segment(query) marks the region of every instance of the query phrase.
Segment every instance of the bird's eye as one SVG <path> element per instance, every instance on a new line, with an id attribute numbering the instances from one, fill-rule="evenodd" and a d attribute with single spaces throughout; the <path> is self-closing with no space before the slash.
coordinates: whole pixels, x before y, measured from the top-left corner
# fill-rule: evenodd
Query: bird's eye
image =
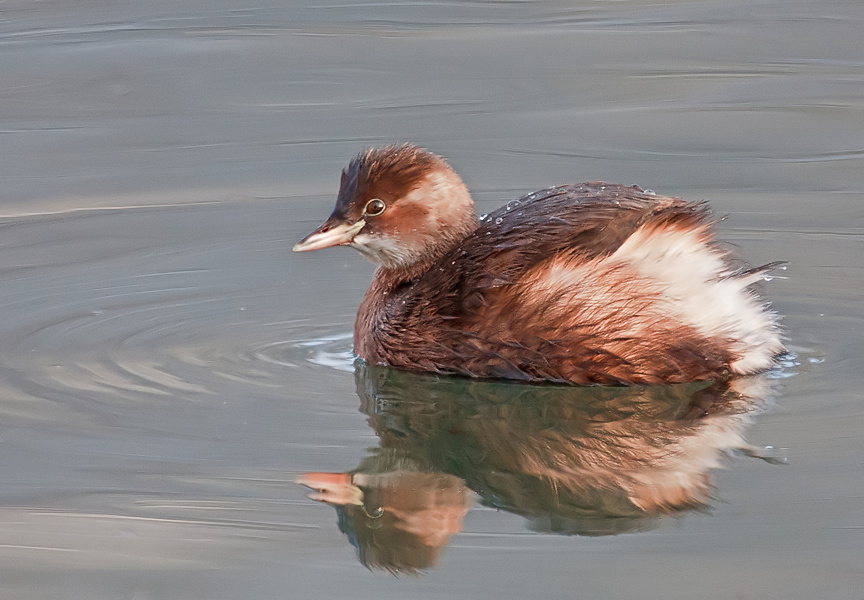
<path id="1" fill-rule="evenodd" d="M 364 210 L 364 214 L 371 216 L 376 216 L 382 214 L 386 208 L 385 204 L 382 200 L 378 199 L 371 199 L 366 205 Z"/>

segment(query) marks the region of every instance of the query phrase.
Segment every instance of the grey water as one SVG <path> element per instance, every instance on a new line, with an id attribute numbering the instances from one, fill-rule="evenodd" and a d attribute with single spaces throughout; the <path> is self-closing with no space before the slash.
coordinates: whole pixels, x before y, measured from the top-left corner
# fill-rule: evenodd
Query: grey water
<path id="1" fill-rule="evenodd" d="M 0 598 L 658 598 L 861 599 L 864 591 L 864 108 L 864 3 L 835 0 L 357 2 L 5 0 L 0 12 Z M 777 370 L 729 388 L 697 386 L 633 389 L 532 387 L 408 375 L 354 364 L 350 351 L 353 317 L 374 267 L 348 248 L 293 256 L 289 248 L 330 213 L 344 163 L 368 145 L 414 141 L 446 156 L 471 188 L 481 213 L 543 186 L 592 180 L 630 184 L 712 204 L 720 234 L 754 264 L 789 261 L 763 288 L 783 322 L 790 351 Z"/>

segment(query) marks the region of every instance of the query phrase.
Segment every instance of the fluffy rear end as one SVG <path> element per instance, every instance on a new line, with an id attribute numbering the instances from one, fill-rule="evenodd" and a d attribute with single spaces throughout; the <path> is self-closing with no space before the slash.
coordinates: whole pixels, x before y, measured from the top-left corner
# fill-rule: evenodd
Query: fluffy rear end
<path id="1" fill-rule="evenodd" d="M 777 354 L 784 350 L 780 337 L 777 317 L 751 289 L 752 285 L 763 277 L 764 269 L 754 269 L 743 272 L 732 270 L 727 252 L 714 245 L 710 226 L 706 221 L 704 210 L 693 211 L 692 204 L 688 212 L 675 211 L 643 225 L 609 258 L 611 262 L 625 265 L 650 281 L 657 292 L 660 311 L 694 329 L 709 340 L 715 340 L 726 347 L 734 358 L 730 365 L 732 371 L 739 374 L 755 373 L 771 367 Z"/>

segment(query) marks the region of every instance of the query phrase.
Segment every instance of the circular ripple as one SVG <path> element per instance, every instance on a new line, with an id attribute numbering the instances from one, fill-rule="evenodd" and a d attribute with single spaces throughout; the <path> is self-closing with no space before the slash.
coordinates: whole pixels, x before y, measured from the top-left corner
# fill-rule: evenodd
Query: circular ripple
<path id="1" fill-rule="evenodd" d="M 790 347 L 787 352 L 778 357 L 776 364 L 773 368 L 767 371 L 767 378 L 775 380 L 787 379 L 795 376 L 808 369 L 808 365 L 824 363 L 825 358 L 815 350 L 801 347 Z"/>
<path id="2" fill-rule="evenodd" d="M 275 342 L 261 347 L 252 354 L 256 359 L 267 363 L 290 367 L 296 367 L 298 363 L 304 361 L 313 365 L 330 368 L 346 372 L 353 372 L 356 357 L 352 350 L 352 333 L 342 333 L 304 340 Z"/>

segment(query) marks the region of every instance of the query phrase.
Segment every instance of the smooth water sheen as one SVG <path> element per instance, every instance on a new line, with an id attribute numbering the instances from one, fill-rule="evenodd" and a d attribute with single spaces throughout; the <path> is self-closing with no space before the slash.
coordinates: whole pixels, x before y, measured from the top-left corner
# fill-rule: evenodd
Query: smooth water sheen
<path id="1" fill-rule="evenodd" d="M 220 2 L 7 0 L 0 7 L 0 315 L 0 595 L 4 598 L 302 598 L 860 599 L 864 591 L 864 368 L 864 3 L 808 0 L 385 2 Z M 481 214 L 535 188 L 600 179 L 712 203 L 722 235 L 754 263 L 789 261 L 764 287 L 786 328 L 790 353 L 778 369 L 731 389 L 700 386 L 631 389 L 534 387 L 417 376 L 355 365 L 350 354 L 353 317 L 374 268 L 349 248 L 294 255 L 289 248 L 330 214 L 342 166 L 361 148 L 396 141 L 415 141 L 448 157 L 475 195 Z"/>

